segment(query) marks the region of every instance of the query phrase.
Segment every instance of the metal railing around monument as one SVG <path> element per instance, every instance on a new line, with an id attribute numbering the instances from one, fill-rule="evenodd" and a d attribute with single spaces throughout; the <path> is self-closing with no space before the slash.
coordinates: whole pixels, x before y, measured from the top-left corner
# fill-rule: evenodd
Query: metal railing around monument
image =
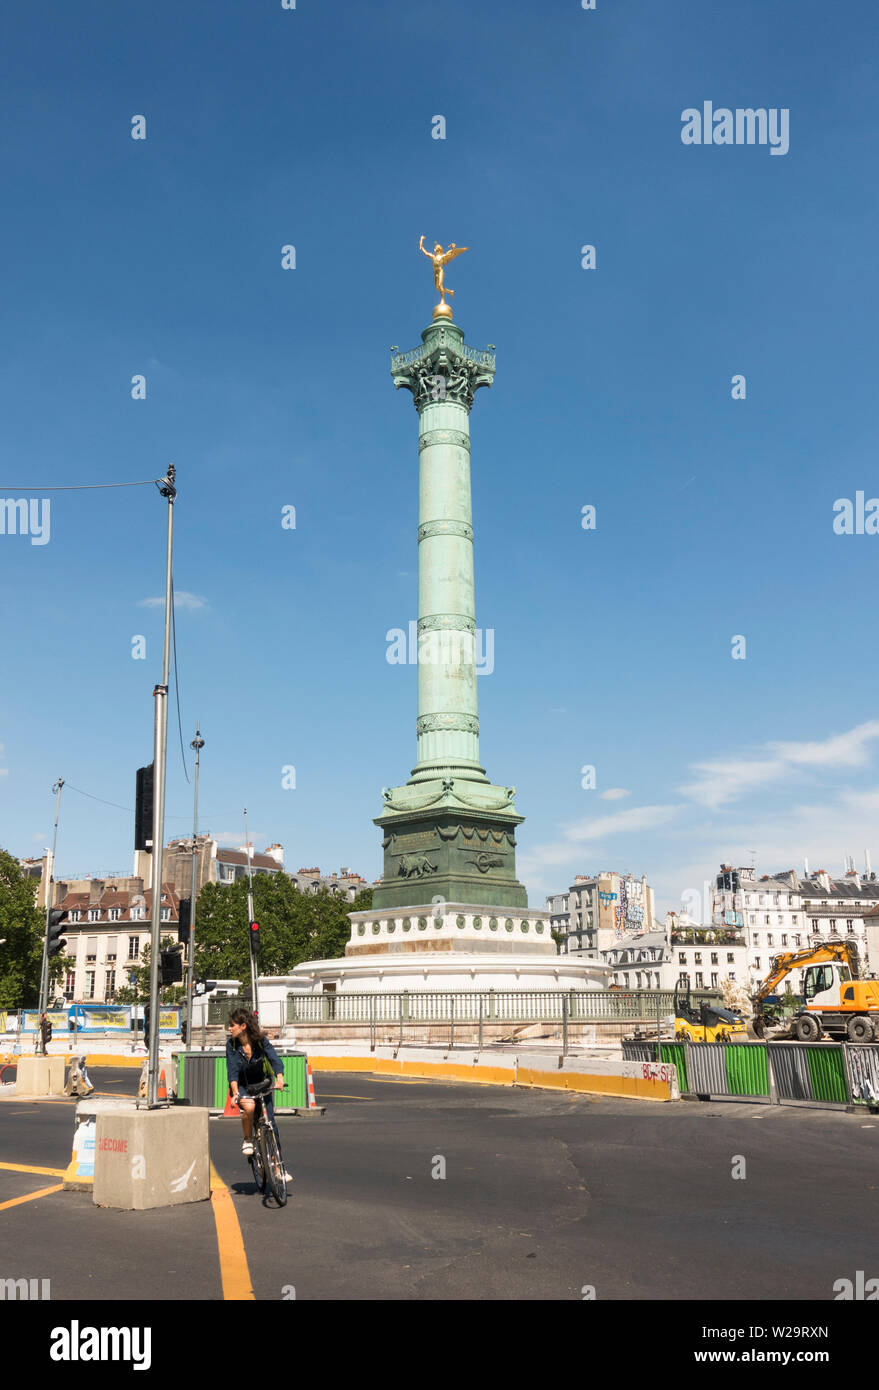
<path id="1" fill-rule="evenodd" d="M 671 990 L 610 991 L 604 990 L 507 990 L 429 991 L 404 992 L 327 992 L 311 995 L 289 995 L 287 1001 L 287 1024 L 331 1023 L 340 1025 L 486 1023 L 601 1023 L 649 1021 L 672 1013 L 674 996 Z M 716 991 L 693 991 L 693 1003 L 719 999 Z"/>

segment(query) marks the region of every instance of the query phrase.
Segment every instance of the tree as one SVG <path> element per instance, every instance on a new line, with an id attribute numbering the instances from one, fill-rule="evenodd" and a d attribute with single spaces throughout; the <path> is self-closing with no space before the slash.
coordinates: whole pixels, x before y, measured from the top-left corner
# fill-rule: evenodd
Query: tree
<path id="1" fill-rule="evenodd" d="M 300 893 L 287 875 L 280 873 L 253 877 L 254 917 L 260 924 L 260 975 L 286 975 L 302 961 L 340 957 L 350 936 L 348 912 L 367 910 L 371 905 L 372 889 L 364 890 L 352 904 L 325 889 L 315 894 Z M 195 974 L 205 978 L 250 980 L 250 967 L 246 877 L 230 885 L 206 884 L 198 898 L 195 927 Z"/>
<path id="2" fill-rule="evenodd" d="M 116 990 L 113 1002 L 119 1004 L 139 1004 L 147 1002 L 150 997 L 150 947 L 148 943 L 142 950 L 142 964 L 132 966 L 128 973 L 134 977 L 134 984 L 122 987 Z M 185 997 L 185 985 L 177 984 L 162 987 L 160 984 L 158 997 L 160 1006 L 166 1006 L 181 1002 Z"/>
<path id="3" fill-rule="evenodd" d="M 34 904 L 39 880 L 25 878 L 17 859 L 0 849 L 0 975 L 0 1009 L 32 1008 L 38 1006 L 45 920 L 45 913 Z M 60 978 L 70 963 L 67 957 L 57 954 L 49 960 L 50 1001 L 52 997 L 52 982 Z"/>

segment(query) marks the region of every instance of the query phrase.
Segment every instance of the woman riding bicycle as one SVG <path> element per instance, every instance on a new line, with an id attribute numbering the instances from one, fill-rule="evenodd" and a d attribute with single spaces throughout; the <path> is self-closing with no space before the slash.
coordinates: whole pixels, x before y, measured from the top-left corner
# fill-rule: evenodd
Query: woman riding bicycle
<path id="1" fill-rule="evenodd" d="M 260 1027 L 255 1015 L 248 1010 L 238 1009 L 231 1013 L 227 1025 L 229 1036 L 226 1047 L 227 1070 L 233 1103 L 241 1108 L 244 1138 L 241 1152 L 249 1158 L 254 1150 L 252 1138 L 255 1103 L 248 1090 L 275 1074 L 275 1089 L 282 1089 L 284 1085 L 283 1067 L 276 1052 Z M 265 1113 L 274 1130 L 280 1156 L 280 1139 L 271 1095 L 266 1095 L 263 1099 Z M 286 1181 L 292 1181 L 292 1175 L 285 1172 Z"/>

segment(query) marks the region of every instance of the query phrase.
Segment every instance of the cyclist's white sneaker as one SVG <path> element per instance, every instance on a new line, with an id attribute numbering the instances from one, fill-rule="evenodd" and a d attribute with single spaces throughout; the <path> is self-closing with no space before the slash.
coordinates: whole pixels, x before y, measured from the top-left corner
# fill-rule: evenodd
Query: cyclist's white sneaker
<path id="1" fill-rule="evenodd" d="M 254 1152 L 254 1146 L 251 1141 L 245 1140 L 242 1144 L 242 1154 L 248 1157 L 252 1156 Z"/>

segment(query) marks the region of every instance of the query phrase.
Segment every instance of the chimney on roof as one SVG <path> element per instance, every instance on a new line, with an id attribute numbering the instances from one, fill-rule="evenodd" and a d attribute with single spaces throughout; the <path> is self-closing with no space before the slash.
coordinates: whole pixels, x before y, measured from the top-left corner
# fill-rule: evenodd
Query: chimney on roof
<path id="1" fill-rule="evenodd" d="M 808 858 L 804 858 L 804 876 L 808 879 L 810 875 L 809 870 L 809 863 Z"/>
<path id="2" fill-rule="evenodd" d="M 871 863 L 869 852 L 866 848 L 864 852 L 866 876 L 869 880 L 872 876 Z"/>

